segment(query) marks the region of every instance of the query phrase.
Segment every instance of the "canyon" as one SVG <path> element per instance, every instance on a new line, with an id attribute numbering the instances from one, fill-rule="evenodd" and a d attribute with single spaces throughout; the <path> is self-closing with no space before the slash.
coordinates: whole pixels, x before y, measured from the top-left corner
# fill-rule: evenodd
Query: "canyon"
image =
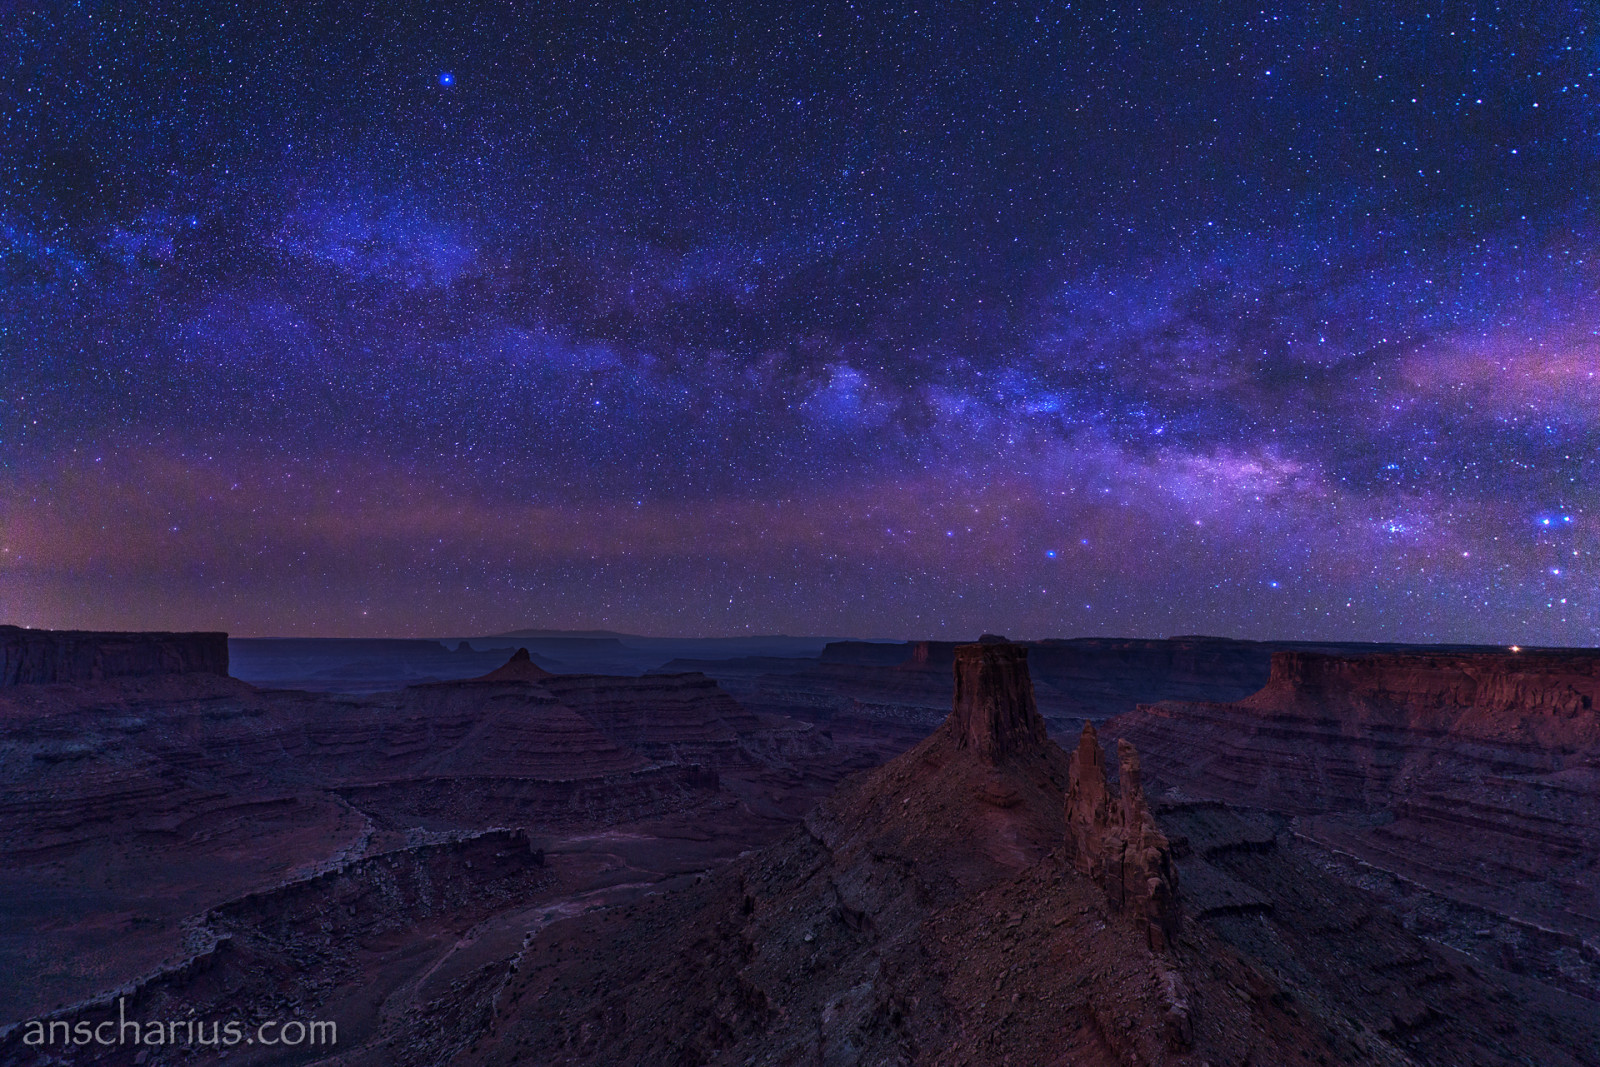
<path id="1" fill-rule="evenodd" d="M 259 689 L 226 675 L 226 642 L 211 635 L 56 634 L 28 631 L 28 664 L 50 664 L 47 682 L 15 682 L 0 689 L 0 900 L 0 1027 L 93 1001 L 108 990 L 149 991 L 215 957 L 204 917 L 246 898 L 304 900 L 330 871 L 359 871 L 377 855 L 402 866 L 426 860 L 436 877 L 472 883 L 454 846 L 508 829 L 524 835 L 542 863 L 516 904 L 609 899 L 687 877 L 771 837 L 847 771 L 810 724 L 748 712 L 700 674 L 550 677 L 519 653 L 479 678 L 421 684 L 372 695 Z M 386 934 L 394 943 L 373 966 L 389 966 L 438 933 Z M 459 922 L 475 912 L 457 907 L 434 903 L 427 908 L 434 921 Z"/>
<path id="2" fill-rule="evenodd" d="M 229 1063 L 476 1063 L 1563 1064 L 1600 1064 L 1600 955 L 1596 951 L 1600 657 L 1586 652 L 1233 642 L 1222 639 L 828 643 L 806 656 L 671 657 L 686 644 L 629 649 L 637 674 L 582 674 L 536 650 L 436 646 L 356 650 L 361 669 L 328 688 L 275 688 L 231 678 L 225 636 L 21 632 L 0 697 L 0 1064 L 57 1062 L 25 1040 L 28 1020 L 325 1018 L 338 1024 L 339 1049 L 227 1049 Z M 210 1062 L 210 1048 L 74 1048 L 72 1063 Z M 373 679 L 426 677 L 442 661 L 477 673 L 360 692 Z M 621 655 L 604 635 L 580 646 Z"/>
<path id="3" fill-rule="evenodd" d="M 454 987 L 449 1012 L 474 1023 L 451 1031 L 436 1012 L 426 1028 L 397 1027 L 363 1063 L 1185 1064 L 1593 1063 L 1600 1020 L 1590 1001 L 1476 964 L 1416 931 L 1295 848 L 1272 813 L 1147 796 L 1137 747 L 1122 737 L 1110 766 L 1091 726 L 1071 756 L 1048 738 L 1027 674 L 1030 649 L 997 640 L 953 649 L 954 700 L 944 722 L 909 751 L 844 783 L 782 841 L 734 861 L 680 892 L 649 896 L 612 911 L 576 915 L 535 931 L 519 952 Z"/>
<path id="4" fill-rule="evenodd" d="M 1273 656 L 1269 681 L 1258 693 L 1232 703 L 1172 701 L 1142 706 L 1107 723 L 1105 729 L 1140 746 L 1152 779 L 1174 800 L 1203 800 L 1274 812 L 1308 856 L 1380 898 L 1408 924 L 1484 963 L 1531 976 L 1584 997 L 1600 1000 L 1600 716 L 1600 653 L 1501 651 L 1493 654 L 1379 653 L 1345 657 L 1283 651 Z"/>

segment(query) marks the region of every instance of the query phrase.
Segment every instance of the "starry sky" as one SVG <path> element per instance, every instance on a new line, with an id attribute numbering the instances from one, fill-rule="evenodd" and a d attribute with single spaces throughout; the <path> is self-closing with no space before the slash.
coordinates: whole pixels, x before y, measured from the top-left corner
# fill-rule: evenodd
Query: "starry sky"
<path id="1" fill-rule="evenodd" d="M 1588 3 L 1402 3 L 386 4 L 0 2 L 0 622 L 52 627 L 222 629 L 245 635 L 446 635 L 538 626 L 688 635 L 775 633 L 901 637 L 1221 634 L 1240 637 L 1600 645 L 1600 216 L 1600 41 Z"/>

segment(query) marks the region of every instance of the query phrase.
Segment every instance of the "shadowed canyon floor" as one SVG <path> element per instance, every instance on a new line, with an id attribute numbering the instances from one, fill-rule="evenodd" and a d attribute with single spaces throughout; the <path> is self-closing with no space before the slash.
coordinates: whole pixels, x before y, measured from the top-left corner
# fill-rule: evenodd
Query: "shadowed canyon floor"
<path id="1" fill-rule="evenodd" d="M 1239 700 L 1141 705 L 1100 727 L 1119 742 L 1109 762 L 1095 733 L 1040 715 L 1038 693 L 1069 694 L 1066 670 L 1093 674 L 1092 649 L 1051 654 L 1048 643 L 837 647 L 814 661 L 838 702 L 803 718 L 732 696 L 703 672 L 605 676 L 550 673 L 534 656 L 516 656 L 481 677 L 358 696 L 254 688 L 216 673 L 154 674 L 145 668 L 189 656 L 180 634 L 97 658 L 74 640 L 91 677 L 0 688 L 0 922 L 0 1063 L 203 1063 L 221 1054 L 197 1046 L 33 1049 L 23 1022 L 130 1016 L 148 1019 L 331 1019 L 339 1024 L 337 1049 L 229 1048 L 226 1062 L 645 1064 L 1600 1064 L 1594 933 L 1594 659 L 1451 652 L 1362 654 L 1280 650 L 1252 693 L 1239 690 L 1271 651 L 1198 642 L 1123 642 L 1075 706 L 1132 707 L 1139 692 L 1226 693 Z M 925 701 L 939 678 L 943 719 L 907 748 L 895 709 Z M 1039 658 L 1058 679 L 1036 688 L 1028 669 Z"/>

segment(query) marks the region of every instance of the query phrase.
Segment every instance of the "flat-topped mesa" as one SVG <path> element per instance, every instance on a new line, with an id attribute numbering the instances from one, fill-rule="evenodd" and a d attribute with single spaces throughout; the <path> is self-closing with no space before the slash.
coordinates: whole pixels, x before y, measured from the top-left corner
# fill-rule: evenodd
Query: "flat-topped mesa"
<path id="1" fill-rule="evenodd" d="M 1032 683 L 1027 669 L 1027 648 L 1005 642 L 958 645 L 954 651 L 954 702 L 947 724 L 961 748 L 971 749 L 992 764 L 1014 753 L 1035 750 L 1046 743 L 1046 725 L 1037 710 Z"/>
<path id="2" fill-rule="evenodd" d="M 1274 652 L 1269 681 L 1261 696 L 1298 697 L 1334 695 L 1391 702 L 1418 709 L 1475 707 L 1489 712 L 1510 709 L 1552 711 L 1569 718 L 1593 711 L 1600 702 L 1600 650 L 1570 650 L 1515 652 L 1410 652 L 1355 655 L 1332 655 L 1307 652 Z"/>
<path id="3" fill-rule="evenodd" d="M 516 650 L 506 664 L 486 674 L 471 680 L 475 681 L 496 682 L 520 681 L 534 682 L 555 676 L 533 662 L 529 650 L 524 647 Z"/>
<path id="4" fill-rule="evenodd" d="M 1162 951 L 1177 933 L 1181 917 L 1177 875 L 1170 844 L 1151 817 L 1142 788 L 1139 759 L 1135 747 L 1126 740 L 1118 740 L 1120 795 L 1113 793 L 1105 776 L 1104 754 L 1093 726 L 1087 722 L 1070 762 L 1066 800 L 1066 852 L 1077 870 L 1099 882 L 1113 907 L 1137 921 L 1146 931 L 1152 951 Z"/>
<path id="5" fill-rule="evenodd" d="M 28 629 L 14 626 L 0 626 L 0 686 L 86 682 L 125 677 L 202 673 L 227 676 L 229 667 L 228 634 L 220 632 L 109 632 Z"/>

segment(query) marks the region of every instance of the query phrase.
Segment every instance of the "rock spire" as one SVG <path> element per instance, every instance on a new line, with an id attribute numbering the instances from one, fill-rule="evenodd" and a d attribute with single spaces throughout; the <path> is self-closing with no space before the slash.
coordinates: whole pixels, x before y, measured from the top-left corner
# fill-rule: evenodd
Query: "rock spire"
<path id="1" fill-rule="evenodd" d="M 1150 815 L 1142 787 L 1139 759 L 1135 747 L 1125 739 L 1117 741 L 1121 793 L 1112 793 L 1104 771 L 1105 756 L 1093 724 L 1086 723 L 1071 759 L 1066 802 L 1067 854 L 1077 869 L 1100 883 L 1113 907 L 1137 920 L 1147 931 L 1151 948 L 1159 952 L 1169 944 L 1179 925 L 1178 877 L 1169 842 Z"/>

